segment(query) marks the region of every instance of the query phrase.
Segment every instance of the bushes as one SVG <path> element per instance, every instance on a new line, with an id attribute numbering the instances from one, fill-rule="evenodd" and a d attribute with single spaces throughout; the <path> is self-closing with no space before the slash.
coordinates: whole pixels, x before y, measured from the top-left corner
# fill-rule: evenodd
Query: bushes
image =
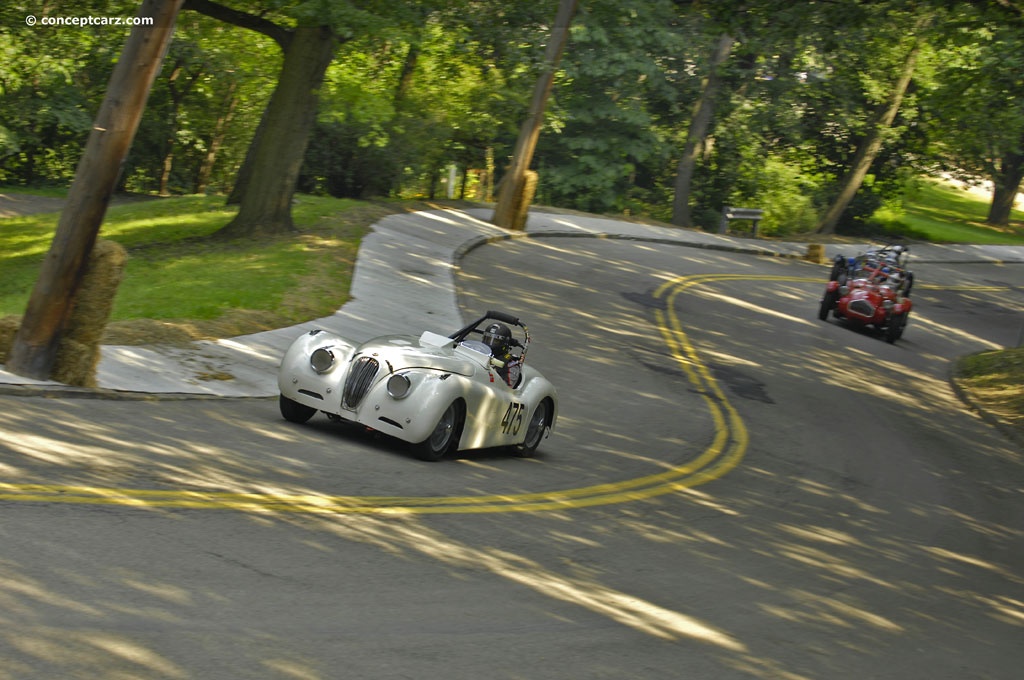
<path id="1" fill-rule="evenodd" d="M 817 211 L 813 203 L 813 197 L 819 189 L 813 179 L 806 176 L 797 168 L 786 164 L 780 160 L 770 158 L 764 165 L 759 181 L 760 189 L 751 201 L 751 207 L 762 208 L 766 212 L 759 228 L 760 233 L 766 236 L 784 236 L 790 234 L 810 231 L 814 228 L 817 218 Z"/>

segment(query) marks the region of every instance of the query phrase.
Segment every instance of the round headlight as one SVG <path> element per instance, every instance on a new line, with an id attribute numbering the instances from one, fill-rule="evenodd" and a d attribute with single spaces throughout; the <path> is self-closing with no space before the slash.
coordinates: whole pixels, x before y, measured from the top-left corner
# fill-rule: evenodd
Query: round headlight
<path id="1" fill-rule="evenodd" d="M 334 354 L 328 348 L 319 348 L 314 350 L 310 357 L 310 362 L 312 369 L 318 373 L 325 373 L 333 367 L 335 360 Z"/>
<path id="2" fill-rule="evenodd" d="M 408 395 L 411 387 L 411 382 L 407 375 L 403 374 L 394 374 L 387 380 L 386 387 L 388 393 L 392 398 L 401 399 Z"/>

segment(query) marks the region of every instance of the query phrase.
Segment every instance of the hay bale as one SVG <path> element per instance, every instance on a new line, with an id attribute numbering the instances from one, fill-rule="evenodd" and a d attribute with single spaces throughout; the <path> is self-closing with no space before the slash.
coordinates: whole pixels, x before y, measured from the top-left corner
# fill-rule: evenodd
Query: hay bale
<path id="1" fill-rule="evenodd" d="M 96 387 L 96 368 L 99 362 L 101 341 L 111 313 L 117 289 L 123 277 L 127 254 L 123 247 L 111 241 L 99 239 L 91 252 L 88 266 L 75 300 L 74 306 L 58 347 L 52 378 L 68 385 Z"/>
<path id="2" fill-rule="evenodd" d="M 808 244 L 805 259 L 816 264 L 826 264 L 827 260 L 825 250 L 825 246 L 821 244 Z"/>
<path id="3" fill-rule="evenodd" d="M 539 175 L 536 171 L 528 170 L 524 174 L 524 178 L 520 193 L 516 198 L 514 221 L 512 228 L 516 230 L 525 230 L 529 210 L 534 198 L 539 179 Z"/>
<path id="4" fill-rule="evenodd" d="M 0 318 L 0 364 L 5 364 L 16 334 L 20 326 L 21 320 L 21 316 L 7 316 Z"/>
<path id="5" fill-rule="evenodd" d="M 96 387 L 95 370 L 99 360 L 99 346 L 91 346 L 63 336 L 59 344 L 51 379 L 69 385 L 85 387 Z"/>

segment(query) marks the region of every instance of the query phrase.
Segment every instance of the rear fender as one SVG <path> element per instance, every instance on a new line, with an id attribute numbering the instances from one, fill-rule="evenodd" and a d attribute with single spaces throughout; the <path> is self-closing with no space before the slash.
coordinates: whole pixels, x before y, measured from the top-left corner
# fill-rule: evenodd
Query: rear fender
<path id="1" fill-rule="evenodd" d="M 524 378 L 524 383 L 521 392 L 520 398 L 527 403 L 531 404 L 533 409 L 538 405 L 546 398 L 552 402 L 552 411 L 550 419 L 550 427 L 554 427 L 558 414 L 558 398 L 556 389 L 552 383 L 538 373 L 534 373 L 529 379 Z M 525 432 L 522 437 L 525 439 Z M 530 415 L 532 417 L 532 409 Z"/>

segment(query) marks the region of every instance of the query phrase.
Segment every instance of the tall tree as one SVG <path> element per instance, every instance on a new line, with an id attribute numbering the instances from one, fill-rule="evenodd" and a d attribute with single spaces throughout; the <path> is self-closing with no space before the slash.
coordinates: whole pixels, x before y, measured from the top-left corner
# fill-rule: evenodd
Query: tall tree
<path id="1" fill-rule="evenodd" d="M 544 113 L 553 84 L 556 70 L 568 37 L 569 28 L 579 0 L 561 0 L 544 57 L 542 71 L 537 81 L 526 118 L 523 123 L 508 171 L 502 179 L 492 221 L 500 227 L 523 229 L 523 218 L 529 202 L 527 195 L 527 175 L 543 122 Z"/>
<path id="2" fill-rule="evenodd" d="M 185 7 L 237 26 L 257 31 L 272 38 L 284 52 L 284 60 L 277 85 L 254 137 L 239 177 L 240 187 L 239 210 L 234 219 L 220 231 L 221 235 L 232 237 L 289 232 L 294 229 L 291 213 L 291 205 L 304 154 L 317 112 L 317 93 L 341 38 L 331 25 L 329 13 L 300 13 L 297 24 L 293 27 L 207 0 L 186 0 Z"/>
<path id="3" fill-rule="evenodd" d="M 104 100 L 93 126 L 85 151 L 80 162 L 54 237 L 7 360 L 6 368 L 12 373 L 38 379 L 48 379 L 52 373 L 62 333 L 69 317 L 118 176 L 139 124 L 150 88 L 160 68 L 174 30 L 174 25 L 182 0 L 143 0 L 138 16 L 152 23 L 133 27 L 111 77 Z"/>
<path id="4" fill-rule="evenodd" d="M 169 100 L 170 108 L 164 154 L 159 180 L 159 187 L 158 192 L 160 196 L 171 196 L 170 184 L 175 155 L 175 149 L 180 125 L 182 104 L 185 98 L 195 86 L 199 78 L 203 76 L 205 65 L 198 63 L 189 64 L 188 56 L 179 53 L 175 58 L 166 80 L 166 86 L 169 93 Z"/>
<path id="5" fill-rule="evenodd" d="M 672 217 L 672 223 L 678 226 L 691 227 L 690 200 L 691 184 L 698 157 L 702 154 L 714 112 L 715 103 L 718 98 L 721 80 L 719 71 L 730 55 L 735 37 L 724 32 L 717 40 L 713 49 L 707 72 L 702 82 L 701 91 L 694 108 L 685 143 L 677 168 Z"/>
<path id="6" fill-rule="evenodd" d="M 895 120 L 912 77 L 921 47 L 919 38 L 915 38 L 913 43 L 907 53 L 900 72 L 889 93 L 887 99 L 868 123 L 867 129 L 860 141 L 846 174 L 841 182 L 837 195 L 824 214 L 816 229 L 817 233 L 833 233 L 843 213 L 861 187 L 885 140 L 886 135 Z"/>
<path id="7" fill-rule="evenodd" d="M 692 77 L 695 31 L 679 17 L 677 8 L 666 0 L 638 0 L 630 4 L 607 0 L 590 0 L 581 4 L 572 29 L 572 46 L 561 63 L 557 96 L 552 98 L 536 156 L 536 165 L 541 171 L 538 200 L 592 212 L 630 211 L 643 212 L 649 205 L 658 208 L 671 202 L 662 182 L 671 173 L 672 155 L 671 142 L 695 90 Z"/>
<path id="8" fill-rule="evenodd" d="M 984 179 L 992 185 L 992 197 L 986 221 L 991 226 L 1006 227 L 1024 178 L 1024 59 L 1023 17 L 970 7 L 957 21 L 941 54 L 941 69 L 937 78 L 940 84 L 926 101 L 931 132 L 935 139 L 935 148 L 944 168 L 955 177 L 972 182 Z"/>

